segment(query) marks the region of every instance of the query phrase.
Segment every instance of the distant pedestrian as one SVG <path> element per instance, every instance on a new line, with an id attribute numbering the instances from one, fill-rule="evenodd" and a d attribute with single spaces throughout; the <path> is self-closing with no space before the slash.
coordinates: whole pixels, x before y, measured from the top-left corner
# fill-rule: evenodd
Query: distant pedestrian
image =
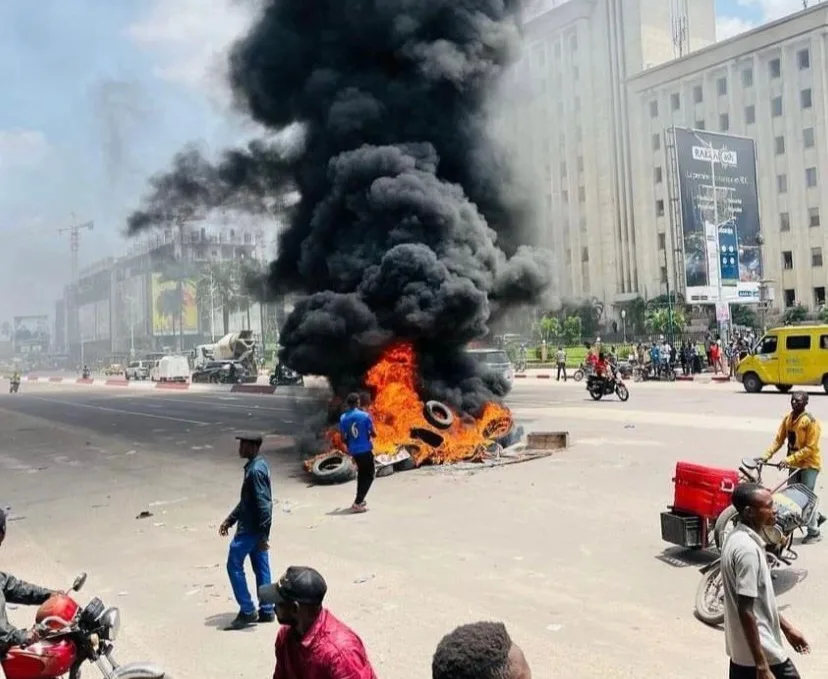
<path id="1" fill-rule="evenodd" d="M 439 643 L 432 660 L 432 679 L 531 679 L 532 672 L 522 651 L 512 640 L 502 622 L 478 622 L 461 626 L 445 636 Z"/>
<path id="2" fill-rule="evenodd" d="M 237 525 L 237 531 L 230 544 L 227 565 L 227 570 L 235 598 L 241 610 L 227 629 L 232 630 L 242 629 L 257 622 L 272 622 L 275 618 L 273 606 L 261 602 L 258 612 L 249 592 L 244 571 L 244 562 L 249 557 L 258 587 L 270 584 L 269 541 L 272 523 L 272 494 L 270 470 L 265 460 L 259 453 L 263 436 L 256 434 L 238 436 L 240 457 L 246 459 L 240 501 L 219 528 L 219 535 L 226 536 L 232 526 Z"/>
<path id="3" fill-rule="evenodd" d="M 567 382 L 567 376 L 566 367 L 567 355 L 565 350 L 563 346 L 559 346 L 556 353 L 557 373 L 557 381 L 560 381 L 561 375 L 563 375 L 564 381 Z"/>
<path id="4" fill-rule="evenodd" d="M 261 587 L 258 592 L 260 600 L 276 607 L 276 615 L 281 626 L 277 634 L 275 645 L 276 665 L 272 679 L 377 679 L 362 641 L 356 633 L 322 606 L 327 590 L 327 584 L 319 572 L 310 567 L 290 566 L 275 584 Z"/>
<path id="5" fill-rule="evenodd" d="M 372 440 L 375 436 L 374 424 L 370 414 L 360 409 L 360 396 L 355 393 L 350 393 L 346 400 L 348 410 L 341 415 L 339 427 L 347 448 L 348 453 L 352 456 L 357 467 L 357 490 L 355 500 L 351 508 L 353 513 L 362 513 L 367 511 L 366 497 L 374 481 L 375 465 Z"/>
<path id="6" fill-rule="evenodd" d="M 780 615 L 775 598 L 774 586 L 765 550 L 764 530 L 775 525 L 776 513 L 771 492 L 757 484 L 746 483 L 738 485 L 732 495 L 732 503 L 739 515 L 740 522 L 726 538 L 721 555 L 721 568 L 724 598 L 726 650 L 730 659 L 729 679 L 799 679 L 799 674 L 784 647 L 783 636 L 798 653 L 808 653 L 810 648 L 803 635 Z"/>

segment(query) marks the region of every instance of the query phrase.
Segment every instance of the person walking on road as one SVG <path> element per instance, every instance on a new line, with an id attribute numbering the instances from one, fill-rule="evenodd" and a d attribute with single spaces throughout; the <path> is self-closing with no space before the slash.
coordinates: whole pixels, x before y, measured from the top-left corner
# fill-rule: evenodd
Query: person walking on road
<path id="1" fill-rule="evenodd" d="M 356 393 L 352 393 L 347 396 L 346 402 L 348 409 L 341 417 L 339 426 L 341 434 L 346 444 L 348 453 L 352 456 L 357 467 L 357 492 L 351 511 L 355 513 L 363 513 L 367 510 L 366 497 L 374 481 L 375 465 L 372 439 L 376 436 L 371 415 L 360 409 L 360 396 Z"/>
<path id="2" fill-rule="evenodd" d="M 803 484 L 812 491 L 816 493 L 816 481 L 822 466 L 820 444 L 821 426 L 814 416 L 805 410 L 809 401 L 808 393 L 799 390 L 791 395 L 791 412 L 784 417 L 773 443 L 760 459 L 768 462 L 787 442 L 787 455 L 781 466 L 790 469 L 794 482 Z M 826 519 L 816 510 L 812 515 L 807 534 L 803 540 L 804 544 L 821 541 L 820 524 Z"/>
<path id="3" fill-rule="evenodd" d="M 276 665 L 272 679 L 377 679 L 362 641 L 356 633 L 322 606 L 327 590 L 327 584 L 319 572 L 310 567 L 290 566 L 275 584 L 260 587 L 258 594 L 260 600 L 276 606 L 276 615 L 281 626 L 277 634 L 275 645 Z"/>
<path id="4" fill-rule="evenodd" d="M 272 523 L 272 491 L 270 470 L 265 460 L 259 453 L 263 436 L 256 434 L 236 436 L 239 443 L 239 456 L 247 461 L 244 467 L 244 475 L 239 502 L 219 528 L 219 535 L 226 537 L 233 526 L 237 525 L 236 533 L 230 544 L 227 563 L 227 571 L 235 598 L 240 608 L 238 615 L 226 629 L 239 630 L 258 622 L 272 622 L 275 618 L 273 606 L 260 601 L 258 612 L 249 592 L 244 570 L 244 562 L 249 557 L 258 587 L 270 584 L 269 542 Z"/>
<path id="5" fill-rule="evenodd" d="M 556 380 L 560 381 L 562 375 L 565 382 L 567 381 L 566 363 L 567 359 L 567 355 L 565 350 L 563 346 L 559 346 L 556 355 L 557 372 L 557 376 Z"/>
<path id="6" fill-rule="evenodd" d="M 764 529 L 773 526 L 776 520 L 776 512 L 771 492 L 757 484 L 747 483 L 738 485 L 732 494 L 732 503 L 739 515 L 740 522 L 726 538 L 721 555 L 721 568 L 724 594 L 726 650 L 730 659 L 729 679 L 799 679 L 799 674 L 784 647 L 783 635 L 797 653 L 808 653 L 811 649 L 802 634 L 780 615 L 776 602 L 772 578 L 765 552 L 765 542 L 761 535 Z"/>

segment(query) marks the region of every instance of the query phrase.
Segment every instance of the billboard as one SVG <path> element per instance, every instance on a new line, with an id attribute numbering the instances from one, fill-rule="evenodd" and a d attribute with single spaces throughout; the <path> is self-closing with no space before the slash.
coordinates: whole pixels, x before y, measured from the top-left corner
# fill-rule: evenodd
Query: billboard
<path id="1" fill-rule="evenodd" d="M 30 316 L 15 316 L 13 320 L 12 337 L 15 353 L 45 353 L 49 351 L 50 337 L 49 319 L 47 315 L 32 315 Z"/>
<path id="2" fill-rule="evenodd" d="M 721 289 L 721 301 L 759 303 L 759 290 L 762 277 L 760 248 L 757 241 L 760 230 L 755 144 L 752 139 L 698 130 L 674 128 L 677 163 L 677 181 L 680 203 L 682 245 L 687 301 L 691 303 L 716 303 Z"/>
<path id="3" fill-rule="evenodd" d="M 186 279 L 179 281 L 169 280 L 162 274 L 153 274 L 151 287 L 152 309 L 152 331 L 154 336 L 175 335 L 180 333 L 184 335 L 198 335 L 198 312 L 196 300 L 196 282 L 192 279 Z M 182 325 L 179 329 L 179 318 Z"/>

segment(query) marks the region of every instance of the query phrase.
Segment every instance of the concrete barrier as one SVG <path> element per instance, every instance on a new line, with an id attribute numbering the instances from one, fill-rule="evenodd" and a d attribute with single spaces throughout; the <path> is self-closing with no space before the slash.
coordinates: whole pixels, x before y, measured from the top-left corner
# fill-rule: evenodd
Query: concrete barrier
<path id="1" fill-rule="evenodd" d="M 234 384 L 231 389 L 231 393 L 263 394 L 273 394 L 277 388 L 269 385 L 247 384 Z"/>
<path id="2" fill-rule="evenodd" d="M 190 390 L 190 383 L 174 382 L 158 382 L 153 384 L 155 389 L 176 390 Z"/>

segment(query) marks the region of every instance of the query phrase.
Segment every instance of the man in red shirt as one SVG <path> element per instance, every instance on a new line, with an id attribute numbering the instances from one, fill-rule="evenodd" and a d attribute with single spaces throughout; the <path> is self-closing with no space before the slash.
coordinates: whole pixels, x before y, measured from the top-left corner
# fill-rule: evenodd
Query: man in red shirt
<path id="1" fill-rule="evenodd" d="M 262 603 L 275 605 L 277 619 L 282 626 L 278 631 L 275 644 L 276 664 L 273 679 L 377 679 L 362 642 L 356 633 L 321 606 L 328 588 L 324 579 L 314 568 L 291 566 L 276 583 L 259 588 L 259 599 Z"/>

